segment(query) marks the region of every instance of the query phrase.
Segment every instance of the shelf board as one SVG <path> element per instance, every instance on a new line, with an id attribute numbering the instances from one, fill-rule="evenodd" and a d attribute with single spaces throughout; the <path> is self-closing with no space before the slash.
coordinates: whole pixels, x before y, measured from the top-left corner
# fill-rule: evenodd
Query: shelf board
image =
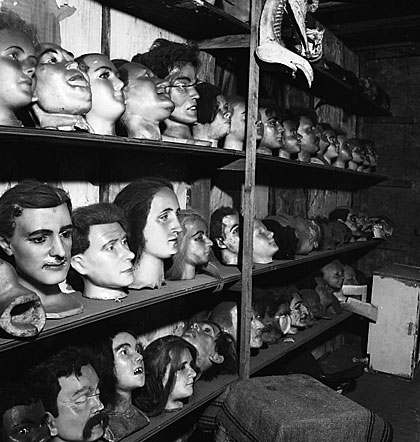
<path id="1" fill-rule="evenodd" d="M 214 6 L 202 0 L 101 0 L 101 3 L 122 11 L 134 16 L 186 38 L 197 40 L 233 34 L 245 34 L 250 32 L 250 27 L 245 23 L 226 13 L 221 9 Z"/>
<path id="2" fill-rule="evenodd" d="M 209 382 L 205 381 L 198 381 L 194 387 L 194 394 L 186 405 L 180 410 L 176 412 L 162 414 L 162 415 L 150 418 L 150 424 L 141 430 L 134 433 L 122 439 L 122 442 L 134 442 L 147 440 L 155 435 L 162 430 L 190 413 L 194 410 L 210 401 L 220 394 L 232 383 L 238 380 L 238 376 L 230 375 L 221 375 Z"/>
<path id="3" fill-rule="evenodd" d="M 290 352 L 298 348 L 352 316 L 354 314 L 347 312 L 341 312 L 339 315 L 332 316 L 330 320 L 323 319 L 318 321 L 310 328 L 300 331 L 295 335 L 289 335 L 285 338 L 293 338 L 293 342 L 284 342 L 285 337 L 278 343 L 270 345 L 265 349 L 260 349 L 257 355 L 252 356 L 250 360 L 250 371 L 251 375 L 255 374 L 270 364 L 281 358 Z"/>
<path id="4" fill-rule="evenodd" d="M 47 320 L 45 327 L 36 339 L 45 339 L 67 331 L 139 309 L 176 298 L 206 290 L 214 290 L 218 284 L 216 279 L 208 275 L 200 274 L 193 280 L 168 281 L 166 285 L 158 290 L 130 290 L 128 296 L 119 302 L 111 301 L 99 301 L 80 297 L 84 306 L 84 310 L 82 314 L 55 320 L 51 319 Z M 384 240 L 374 240 L 366 242 L 358 242 L 345 245 L 335 250 L 313 252 L 308 255 L 297 255 L 294 260 L 275 261 L 271 264 L 256 264 L 252 272 L 255 276 L 296 266 L 301 264 L 339 255 L 344 253 L 371 248 L 381 244 Z M 219 270 L 225 285 L 235 284 L 234 290 L 238 290 L 240 286 L 241 273 L 236 266 L 228 266 L 218 265 Z M 22 340 L 7 338 L 0 338 L 0 353 L 35 341 L 34 339 Z"/>

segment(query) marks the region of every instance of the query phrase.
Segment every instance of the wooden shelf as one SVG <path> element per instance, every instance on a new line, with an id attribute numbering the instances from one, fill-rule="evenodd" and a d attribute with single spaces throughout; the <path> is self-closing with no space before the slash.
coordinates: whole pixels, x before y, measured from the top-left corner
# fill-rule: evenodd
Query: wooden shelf
<path id="1" fill-rule="evenodd" d="M 36 339 L 44 339 L 81 327 L 152 305 L 187 295 L 208 290 L 214 290 L 218 284 L 217 279 L 200 273 L 194 280 L 168 281 L 167 285 L 158 290 L 130 290 L 128 296 L 119 302 L 93 300 L 80 297 L 84 306 L 84 310 L 82 314 L 56 320 L 47 320 L 45 327 Z M 271 264 L 256 264 L 253 269 L 254 276 L 290 268 L 302 264 L 357 251 L 372 248 L 382 243 L 382 240 L 372 240 L 372 241 L 347 244 L 335 250 L 313 252 L 308 255 L 297 255 L 294 260 L 275 261 Z M 238 290 L 240 286 L 241 273 L 236 266 L 226 266 L 220 265 L 218 267 L 225 286 L 236 283 L 233 290 Z M 0 338 L 0 353 L 35 341 L 34 339 L 22 340 L 7 338 Z"/>
<path id="2" fill-rule="evenodd" d="M 254 374 L 261 370 L 267 366 L 320 335 L 352 316 L 352 313 L 346 312 L 342 312 L 339 314 L 334 316 L 329 320 L 322 319 L 318 321 L 310 328 L 300 331 L 295 335 L 289 335 L 282 339 L 279 343 L 270 345 L 265 349 L 260 349 L 257 355 L 251 357 L 250 362 L 250 373 Z M 284 339 L 288 339 L 292 338 L 294 342 L 284 342 Z"/>
<path id="3" fill-rule="evenodd" d="M 124 442 L 136 442 L 140 440 L 146 440 L 155 435 L 162 430 L 185 416 L 216 397 L 220 394 L 232 383 L 238 380 L 238 376 L 230 375 L 221 375 L 209 382 L 203 381 L 198 381 L 194 387 L 194 395 L 182 409 L 176 412 L 168 413 L 158 416 L 150 418 L 150 424 L 141 430 L 128 436 L 122 440 Z"/>
<path id="4" fill-rule="evenodd" d="M 233 34 L 245 34 L 250 32 L 250 26 L 226 13 L 222 10 L 202 0 L 101 0 L 101 3 L 122 11 L 179 35 L 190 39 L 199 40 Z"/>

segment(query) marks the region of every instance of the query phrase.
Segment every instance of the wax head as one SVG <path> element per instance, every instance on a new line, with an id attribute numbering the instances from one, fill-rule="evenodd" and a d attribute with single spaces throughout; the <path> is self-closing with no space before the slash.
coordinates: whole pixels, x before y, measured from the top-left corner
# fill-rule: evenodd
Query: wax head
<path id="1" fill-rule="evenodd" d="M 283 145 L 283 139 L 284 129 L 283 125 L 279 120 L 279 116 L 278 107 L 276 103 L 271 100 L 261 100 L 259 104 L 259 109 L 261 116 L 261 120 L 264 125 L 264 133 L 259 145 L 260 148 L 266 148 L 271 150 L 280 149 Z"/>
<path id="2" fill-rule="evenodd" d="M 19 16 L 9 9 L 2 7 L 0 10 L 0 123 L 4 125 L 17 126 L 21 125 L 15 114 L 16 111 L 30 104 L 32 100 L 33 91 L 35 87 L 35 80 L 34 75 L 37 62 L 34 45 L 36 38 L 34 30 L 22 20 Z"/>
<path id="3" fill-rule="evenodd" d="M 330 263 L 322 267 L 321 271 L 322 273 L 323 279 L 327 282 L 329 286 L 335 290 L 341 290 L 344 280 L 344 268 L 342 264 L 337 260 L 335 260 Z"/>
<path id="4" fill-rule="evenodd" d="M 92 94 L 92 106 L 90 110 L 86 115 L 86 119 L 91 125 L 96 133 L 103 133 L 101 131 L 103 124 L 109 123 L 113 125 L 121 116 L 125 110 L 125 99 L 122 91 L 124 84 L 119 77 L 119 73 L 114 65 L 106 55 L 95 53 L 89 53 L 81 56 L 76 59 L 79 65 L 80 69 L 88 75 Z"/>
<path id="5" fill-rule="evenodd" d="M 16 264 L 17 271 L 21 278 L 43 285 L 52 285 L 60 283 L 66 278 L 70 261 L 71 237 L 72 226 L 71 217 L 71 204 L 69 196 L 64 190 L 33 180 L 24 180 L 4 193 L 0 199 L 0 219 L 1 223 L 0 240 L 0 245 L 8 256 L 13 257 Z"/>
<path id="6" fill-rule="evenodd" d="M 269 263 L 273 261 L 273 256 L 279 249 L 275 241 L 273 232 L 269 231 L 260 219 L 255 219 L 253 225 L 253 262 L 256 263 L 265 264 Z"/>
<path id="7" fill-rule="evenodd" d="M 47 113 L 78 115 L 84 115 L 91 109 L 92 101 L 92 95 L 90 87 L 89 78 L 86 73 L 82 72 L 74 58 L 73 54 L 63 48 L 56 43 L 44 42 L 36 46 L 36 54 L 39 60 L 35 71 L 36 81 L 36 86 L 33 99 L 42 110 Z"/>

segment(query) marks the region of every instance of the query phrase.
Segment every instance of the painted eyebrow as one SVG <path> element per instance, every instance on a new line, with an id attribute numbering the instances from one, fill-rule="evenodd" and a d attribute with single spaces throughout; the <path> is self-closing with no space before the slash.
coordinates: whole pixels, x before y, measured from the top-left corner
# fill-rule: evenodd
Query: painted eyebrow
<path id="1" fill-rule="evenodd" d="M 60 233 L 64 231 L 71 230 L 73 230 L 73 225 L 71 224 L 64 226 L 60 228 Z"/>
<path id="2" fill-rule="evenodd" d="M 14 50 L 19 50 L 23 52 L 24 52 L 22 47 L 14 45 L 8 47 L 4 50 L 16 49 Z"/>
<path id="3" fill-rule="evenodd" d="M 234 224 L 230 230 L 230 232 L 236 228 L 239 227 L 239 224 Z"/>
<path id="4" fill-rule="evenodd" d="M 113 72 L 111 68 L 108 66 L 100 66 L 93 71 L 96 72 L 99 70 L 104 69 L 110 72 Z"/>
<path id="5" fill-rule="evenodd" d="M 38 56 L 40 58 L 44 55 L 48 53 L 53 53 L 57 55 L 58 55 L 58 51 L 57 50 L 52 48 L 49 48 L 45 50 Z"/>
<path id="6" fill-rule="evenodd" d="M 72 397 L 74 398 L 75 397 L 79 396 L 79 395 L 88 393 L 93 390 L 93 388 L 88 386 L 85 386 L 73 393 Z"/>
<path id="7" fill-rule="evenodd" d="M 203 235 L 206 233 L 202 230 L 199 231 L 198 230 L 195 234 L 191 235 L 194 237 L 200 234 L 204 234 Z"/>
<path id="8" fill-rule="evenodd" d="M 38 230 L 31 232 L 27 235 L 28 237 L 32 236 L 41 235 L 49 235 L 53 233 L 53 231 L 48 229 L 38 229 Z"/>
<path id="9" fill-rule="evenodd" d="M 126 347 L 130 348 L 132 347 L 131 344 L 127 343 L 123 343 L 119 345 L 115 348 L 115 352 L 117 352 L 123 348 Z"/>

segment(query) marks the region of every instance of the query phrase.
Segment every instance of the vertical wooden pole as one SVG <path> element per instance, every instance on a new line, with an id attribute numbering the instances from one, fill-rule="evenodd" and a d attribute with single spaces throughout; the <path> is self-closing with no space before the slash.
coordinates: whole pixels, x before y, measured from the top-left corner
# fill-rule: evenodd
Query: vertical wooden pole
<path id="1" fill-rule="evenodd" d="M 252 257 L 253 237 L 253 223 L 255 207 L 255 180 L 256 158 L 256 130 L 255 121 L 257 121 L 258 105 L 259 73 L 259 68 L 256 63 L 255 52 L 258 42 L 258 27 L 261 8 L 261 0 L 252 0 L 250 5 L 251 9 L 251 31 L 249 61 L 249 78 L 247 124 L 246 151 L 246 158 L 243 213 L 244 217 L 244 230 L 242 242 L 242 291 L 240 311 L 240 317 L 238 318 L 240 334 L 239 375 L 241 379 L 245 379 L 249 378 L 250 370 L 250 340 L 252 297 L 252 271 L 253 261 Z"/>

